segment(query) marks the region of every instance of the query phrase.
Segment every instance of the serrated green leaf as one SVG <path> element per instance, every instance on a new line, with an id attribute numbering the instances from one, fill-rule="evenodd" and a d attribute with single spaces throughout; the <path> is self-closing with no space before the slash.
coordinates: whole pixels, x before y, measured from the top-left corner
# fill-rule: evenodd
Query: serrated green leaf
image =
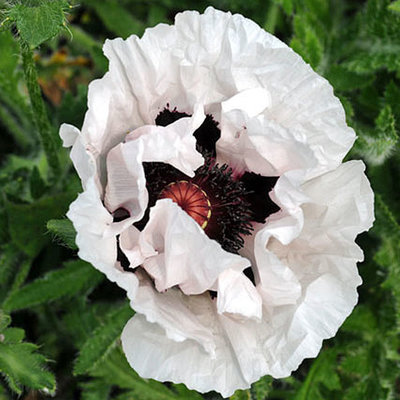
<path id="1" fill-rule="evenodd" d="M 81 297 L 74 297 L 68 304 L 68 311 L 63 318 L 63 324 L 65 327 L 71 340 L 77 348 L 81 348 L 91 335 L 94 330 L 98 327 L 100 322 L 109 311 L 114 307 L 113 303 L 109 302 L 106 303 L 106 310 L 103 309 L 104 304 L 94 303 L 89 302 L 87 298 Z"/>
<path id="2" fill-rule="evenodd" d="M 400 13 L 400 0 L 396 0 L 398 1 L 395 1 L 388 6 L 389 9 L 396 12 Z"/>
<path id="3" fill-rule="evenodd" d="M 117 0 L 104 0 L 100 1 L 92 0 L 85 0 L 85 3 L 94 9 L 109 30 L 121 37 L 126 38 L 132 34 L 142 34 L 144 30 L 144 24 L 138 20 Z"/>
<path id="4" fill-rule="evenodd" d="M 127 303 L 115 310 L 114 310 L 106 316 L 104 323 L 97 328 L 84 344 L 80 350 L 80 354 L 76 360 L 74 368 L 74 374 L 77 375 L 83 374 L 96 367 L 96 365 L 104 359 L 114 346 L 121 333 L 124 326 L 133 314 L 132 310 Z"/>
<path id="5" fill-rule="evenodd" d="M 377 328 L 377 322 L 375 317 L 370 309 L 364 305 L 358 305 L 353 311 L 351 315 L 345 321 L 340 330 L 344 332 L 358 333 L 365 334 L 369 336 L 374 335 Z"/>
<path id="6" fill-rule="evenodd" d="M 321 62 L 323 55 L 323 44 L 311 25 L 304 19 L 296 15 L 294 23 L 295 31 L 295 35 L 291 41 L 290 45 L 293 49 L 295 51 L 303 57 L 305 61 L 311 65 L 315 70 Z"/>
<path id="7" fill-rule="evenodd" d="M 344 63 L 345 68 L 358 74 L 374 73 L 377 71 L 385 68 L 390 71 L 394 72 L 400 70 L 400 60 L 398 56 L 400 49 L 400 44 L 394 44 L 377 42 L 370 45 L 368 51 L 357 51 L 352 58 Z"/>
<path id="8" fill-rule="evenodd" d="M 396 329 L 400 334 L 400 284 L 399 286 L 400 278 L 400 246 L 398 238 L 386 238 L 383 242 L 380 249 L 376 254 L 374 258 L 376 262 L 387 269 L 387 277 L 383 284 L 383 287 L 390 290 L 393 295 L 396 305 L 396 317 L 397 323 Z"/>
<path id="9" fill-rule="evenodd" d="M 172 386 L 171 387 L 176 394 L 175 398 L 180 398 L 184 400 L 186 399 L 191 400 L 201 400 L 204 398 L 199 394 L 193 390 L 188 389 L 184 384 L 172 384 Z M 140 377 L 137 378 L 141 379 Z"/>
<path id="10" fill-rule="evenodd" d="M 400 239 L 400 225 L 397 221 L 395 216 L 380 194 L 376 192 L 375 199 L 376 221 L 374 225 L 374 231 L 379 232 L 388 236 L 391 237 Z"/>
<path id="11" fill-rule="evenodd" d="M 258 381 L 254 383 L 253 384 L 251 388 L 252 398 L 254 398 L 254 400 L 266 400 L 272 388 L 273 378 L 269 376 L 265 376 Z"/>
<path id="12" fill-rule="evenodd" d="M 9 18 L 15 22 L 21 38 L 32 46 L 36 47 L 45 41 L 57 35 L 64 25 L 65 21 L 64 11 L 68 8 L 68 2 L 65 0 L 42 0 L 33 5 L 26 4 L 16 4 L 9 12 Z"/>
<path id="13" fill-rule="evenodd" d="M 7 328 L 3 333 L 4 338 L 2 342 L 6 344 L 13 344 L 22 342 L 25 336 L 25 332 L 24 330 L 20 328 L 16 328 L 12 327 L 13 328 Z"/>
<path id="14" fill-rule="evenodd" d="M 14 39 L 10 31 L 6 31 L 0 32 L 0 46 L 2 55 L 0 58 L 0 73 L 8 77 L 8 82 L 14 76 L 19 58 L 18 53 L 18 49 Z"/>
<path id="15" fill-rule="evenodd" d="M 81 126 L 83 122 L 84 116 L 87 109 L 87 96 L 88 90 L 87 86 L 79 85 L 75 96 L 68 92 L 65 93 L 59 108 L 57 109 L 58 115 L 58 119 L 60 123 L 67 123 L 71 124 L 75 126 Z"/>
<path id="16" fill-rule="evenodd" d="M 5 313 L 1 308 L 0 311 L 0 332 L 2 332 L 11 322 L 11 317 Z"/>
<path id="17" fill-rule="evenodd" d="M 46 235 L 46 225 L 47 221 L 64 215 L 70 202 L 76 197 L 76 193 L 65 193 L 49 197 L 44 197 L 37 201 L 31 204 L 17 204 L 9 202 L 6 203 L 6 210 L 8 217 L 9 227 L 11 236 L 15 244 L 26 254 L 33 257 L 36 256 L 41 249 L 50 239 L 49 235 Z"/>
<path id="18" fill-rule="evenodd" d="M 60 241 L 63 244 L 69 248 L 74 250 L 78 249 L 75 240 L 76 236 L 76 232 L 71 221 L 67 219 L 61 219 L 59 220 L 51 220 L 47 222 L 47 229 L 54 235 L 55 239 Z"/>
<path id="19" fill-rule="evenodd" d="M 400 87 L 396 85 L 392 80 L 386 87 L 385 90 L 385 100 L 392 110 L 396 120 L 397 126 L 400 126 Z"/>
<path id="20" fill-rule="evenodd" d="M 367 133 L 360 133 L 360 135 L 353 150 L 359 154 L 364 156 L 371 165 L 379 165 L 392 155 L 396 148 L 398 137 L 396 130 L 394 117 L 390 106 L 386 105 L 380 112 L 375 122 L 376 129 L 374 131 Z"/>
<path id="21" fill-rule="evenodd" d="M 91 370 L 91 375 L 104 382 L 112 385 L 116 385 L 121 388 L 130 390 L 117 398 L 121 400 L 126 399 L 155 400 L 201 400 L 202 396 L 195 392 L 187 389 L 182 385 L 172 385 L 171 389 L 159 382 L 149 379 L 140 378 L 134 370 L 129 365 L 124 354 L 122 352 L 121 347 L 114 347 L 107 357 L 97 364 L 97 367 Z"/>
<path id="22" fill-rule="evenodd" d="M 41 354 L 36 352 L 37 346 L 31 343 L 8 344 L 0 342 L 0 372 L 6 376 L 9 385 L 11 389 L 19 394 L 22 394 L 22 386 L 26 386 L 30 388 L 41 390 L 45 390 L 53 394 L 56 386 L 54 375 L 44 369 L 46 358 Z"/>
<path id="23" fill-rule="evenodd" d="M 101 379 L 102 381 L 111 385 L 115 385 L 123 389 L 131 389 L 135 387 L 135 379 L 137 375 L 132 369 L 128 363 L 126 358 L 121 349 L 120 346 L 114 346 L 104 359 L 104 356 L 101 361 L 97 363 L 90 371 L 91 376 Z M 144 379 L 143 382 L 147 382 Z"/>
<path id="24" fill-rule="evenodd" d="M 83 383 L 80 385 L 82 389 L 81 400 L 109 400 L 109 395 L 111 391 L 112 386 L 106 383 L 99 379 L 94 379 L 90 381 Z"/>
<path id="25" fill-rule="evenodd" d="M 0 288 L 2 288 L 2 293 L 0 293 L 0 300 L 2 300 L 2 297 L 6 295 L 6 287 L 9 282 L 12 275 L 17 271 L 21 261 L 23 261 L 19 250 L 15 248 L 12 244 L 6 244 L 1 247 L 0 258 Z"/>
<path id="26" fill-rule="evenodd" d="M 230 398 L 230 400 L 251 400 L 251 395 L 250 390 L 237 390 Z"/>
<path id="27" fill-rule="evenodd" d="M 343 359 L 340 364 L 341 370 L 347 374 L 347 375 L 352 376 L 355 374 L 359 375 L 359 377 L 363 377 L 367 375 L 369 371 L 370 365 L 369 367 L 368 349 L 366 345 L 363 346 L 351 352 L 350 351 L 346 353 L 343 357 Z"/>
<path id="28" fill-rule="evenodd" d="M 287 15 L 292 15 L 292 14 L 294 10 L 294 1 L 292 0 L 273 0 L 274 2 L 275 3 L 282 6 L 282 8 Z"/>
<path id="29" fill-rule="evenodd" d="M 326 77 L 335 89 L 339 91 L 346 92 L 351 91 L 365 87 L 371 84 L 375 77 L 373 75 L 363 74 L 358 74 L 353 71 L 350 71 L 344 67 L 340 65 L 332 65 L 327 72 Z"/>
<path id="30" fill-rule="evenodd" d="M 41 197 L 45 192 L 47 188 L 45 183 L 41 175 L 37 166 L 34 166 L 32 171 L 31 174 L 29 183 L 30 185 L 30 189 L 31 195 L 33 199 L 37 199 Z"/>
<path id="31" fill-rule="evenodd" d="M 325 397 L 321 393 L 321 389 L 320 385 L 323 385 L 330 390 L 340 389 L 341 386 L 339 377 L 335 369 L 336 367 L 336 363 L 337 351 L 334 349 L 326 349 L 319 354 L 318 358 L 314 360 L 309 372 L 304 382 L 301 386 L 299 391 L 296 394 L 293 400 L 325 400 Z"/>
<path id="32" fill-rule="evenodd" d="M 80 260 L 67 262 L 62 269 L 50 272 L 44 276 L 12 293 L 10 297 L 6 300 L 3 306 L 5 310 L 13 311 L 20 309 L 29 308 L 44 303 L 53 301 L 65 296 L 72 296 L 80 292 L 84 292 L 94 287 L 103 279 L 103 275 L 95 269 L 89 264 Z"/>

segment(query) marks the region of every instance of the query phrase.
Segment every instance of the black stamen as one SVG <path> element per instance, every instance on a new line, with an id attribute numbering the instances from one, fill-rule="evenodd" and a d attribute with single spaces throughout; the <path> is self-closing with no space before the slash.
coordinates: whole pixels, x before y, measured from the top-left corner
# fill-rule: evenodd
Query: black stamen
<path id="1" fill-rule="evenodd" d="M 133 271 L 129 268 L 130 264 L 129 260 L 123 252 L 120 247 L 120 235 L 118 235 L 117 238 L 117 261 L 119 261 L 122 267 L 125 271 L 129 271 L 131 272 Z M 113 214 L 113 222 L 119 222 L 129 217 L 130 215 L 129 211 L 123 208 L 118 208 Z"/>
<path id="2" fill-rule="evenodd" d="M 212 157 L 216 157 L 216 143 L 221 136 L 221 132 L 218 126 L 218 122 L 215 121 L 211 115 L 206 115 L 205 119 L 201 126 L 194 132 L 197 144 L 197 150 L 203 154 L 208 153 L 212 155 Z"/>
<path id="3" fill-rule="evenodd" d="M 196 137 L 197 150 L 203 154 L 211 154 L 214 158 L 216 154 L 216 143 L 219 138 L 221 133 L 218 127 L 218 122 L 214 120 L 213 115 L 206 115 L 206 117 L 202 124 L 194 133 L 195 139 Z M 188 117 L 192 116 L 186 113 L 177 111 L 175 107 L 172 111 L 167 107 L 157 115 L 156 120 L 155 118 L 156 125 L 162 126 L 166 126 L 184 117 Z"/>
<path id="4" fill-rule="evenodd" d="M 165 127 L 166 126 L 184 117 L 189 117 L 190 115 L 186 113 L 177 112 L 175 108 L 173 111 L 172 111 L 167 108 L 166 108 L 158 114 L 155 120 L 156 124 L 156 125 Z"/>
<path id="5" fill-rule="evenodd" d="M 280 210 L 280 208 L 269 198 L 269 193 L 275 185 L 279 177 L 265 177 L 255 173 L 250 172 L 246 172 L 240 179 L 246 189 L 249 193 L 246 197 L 246 199 L 250 204 L 253 215 L 252 221 L 264 223 L 268 216 Z"/>

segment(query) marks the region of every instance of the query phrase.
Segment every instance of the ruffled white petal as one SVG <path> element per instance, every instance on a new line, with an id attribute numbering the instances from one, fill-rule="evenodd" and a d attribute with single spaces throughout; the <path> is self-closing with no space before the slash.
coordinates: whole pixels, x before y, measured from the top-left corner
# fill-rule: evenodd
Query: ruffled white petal
<path id="1" fill-rule="evenodd" d="M 230 253 L 222 249 L 221 245 L 207 236 L 202 228 L 192 218 L 170 199 L 164 199 L 158 201 L 150 211 L 150 218 L 139 237 L 138 244 L 143 260 L 142 266 L 154 279 L 157 290 L 161 292 L 176 285 L 186 294 L 199 294 L 209 290 L 217 290 L 217 278 L 225 270 L 235 270 L 240 272 L 250 265 L 248 260 L 238 255 Z"/>
<path id="2" fill-rule="evenodd" d="M 208 325 L 197 316 L 203 308 L 204 315 L 213 314 L 211 303 L 204 298 L 200 297 L 198 299 L 196 311 L 194 312 L 186 302 L 182 292 L 174 288 L 168 290 L 162 293 L 155 290 L 153 283 L 145 273 L 138 271 L 136 274 L 139 280 L 140 285 L 135 298 L 131 302 L 132 307 L 139 313 L 144 314 L 149 322 L 157 323 L 163 327 L 168 338 L 177 342 L 182 342 L 188 339 L 192 340 L 199 344 L 211 359 L 215 357 L 215 345 L 213 336 L 209 329 Z"/>
<path id="3" fill-rule="evenodd" d="M 108 181 L 105 193 L 105 205 L 112 213 L 119 208 L 125 208 L 129 213 L 130 217 L 120 222 L 114 223 L 107 234 L 118 234 L 135 222 L 142 218 L 147 207 L 148 199 L 143 162 L 164 162 L 173 166 L 189 176 L 194 176 L 194 171 L 203 164 L 204 160 L 202 156 L 196 149 L 196 142 L 193 133 L 201 124 L 205 117 L 201 107 L 197 107 L 194 115 L 190 118 L 183 118 L 165 127 L 152 125 L 146 125 L 135 130 L 126 136 L 126 140 L 109 151 L 107 159 Z"/>
<path id="4" fill-rule="evenodd" d="M 133 273 L 124 271 L 117 261 L 117 250 L 115 237 L 105 237 L 104 233 L 112 222 L 112 217 L 102 204 L 98 190 L 93 178 L 87 180 L 87 188 L 70 206 L 67 216 L 73 223 L 74 227 L 77 232 L 76 241 L 79 250 L 78 254 L 80 258 L 91 263 L 95 267 L 105 274 L 109 280 L 116 283 L 121 287 L 126 290 L 129 298 L 134 298 L 138 284 L 137 278 Z"/>
<path id="5" fill-rule="evenodd" d="M 302 206 L 304 214 L 304 226 L 298 238 L 285 245 L 275 238 L 268 242 L 267 248 L 289 267 L 301 284 L 302 293 L 295 306 L 273 310 L 270 320 L 274 330 L 271 336 L 265 343 L 265 347 L 270 348 L 271 357 L 275 360 L 269 373 L 277 378 L 286 376 L 299 365 L 304 358 L 316 356 L 321 348 L 322 340 L 333 336 L 339 327 L 350 313 L 357 302 L 358 297 L 356 288 L 362 283 L 355 264 L 363 259 L 363 254 L 354 241 L 357 234 L 370 228 L 373 221 L 373 194 L 368 181 L 363 172 L 365 167 L 362 162 L 353 161 L 343 164 L 335 170 L 302 185 L 305 194 L 309 197 L 309 201 Z"/>
<path id="6" fill-rule="evenodd" d="M 66 148 L 73 146 L 73 145 L 80 134 L 80 133 L 79 129 L 72 125 L 65 123 L 61 125 L 59 133 L 61 138 L 63 142 L 63 147 L 68 147 Z"/>
<path id="7" fill-rule="evenodd" d="M 91 177 L 94 177 L 97 183 L 96 162 L 96 157 L 92 150 L 90 145 L 86 142 L 81 132 L 75 127 L 69 124 L 62 124 L 60 128 L 60 137 L 62 138 L 64 147 L 72 147 L 70 154 L 70 157 L 77 172 L 82 182 L 83 189 L 85 188 L 88 181 Z M 98 185 L 99 189 L 102 186 Z"/>
<path id="8" fill-rule="evenodd" d="M 225 397 L 230 396 L 235 390 L 247 388 L 249 385 L 245 380 L 237 366 L 237 362 L 229 348 L 229 343 L 224 342 L 224 332 L 216 332 L 215 338 L 220 342 L 219 351 L 215 358 L 211 358 L 202 347 L 192 340 L 186 340 L 181 343 L 168 338 L 160 325 L 148 322 L 144 316 L 137 314 L 126 325 L 121 336 L 123 350 L 131 366 L 144 378 L 150 378 L 162 381 L 170 381 L 176 383 L 184 383 L 189 388 L 203 393 L 212 390 L 218 391 Z M 210 322 L 214 321 L 211 316 Z"/>
<path id="9" fill-rule="evenodd" d="M 260 320 L 262 316 L 262 299 L 253 284 L 242 272 L 236 270 L 228 269 L 219 274 L 217 291 L 218 295 L 217 300 L 217 305 L 218 313 L 222 314 L 226 313 L 236 317 L 248 319 L 249 318 Z"/>

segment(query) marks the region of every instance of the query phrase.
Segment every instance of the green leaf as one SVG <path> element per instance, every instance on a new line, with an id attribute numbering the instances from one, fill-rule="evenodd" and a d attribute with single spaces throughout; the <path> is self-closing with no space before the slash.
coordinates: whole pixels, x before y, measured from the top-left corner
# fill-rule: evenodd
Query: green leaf
<path id="1" fill-rule="evenodd" d="M 117 340 L 120 336 L 124 326 L 133 314 L 132 310 L 128 304 L 124 304 L 107 315 L 103 324 L 96 328 L 93 333 L 84 344 L 80 350 L 80 354 L 76 360 L 74 368 L 74 374 L 77 375 L 83 374 L 95 367 L 100 362 L 105 358 L 110 351 L 115 345 Z"/>
<path id="2" fill-rule="evenodd" d="M 359 74 L 372 73 L 385 68 L 390 71 L 394 72 L 400 70 L 400 60 L 398 56 L 400 49 L 400 44 L 387 42 L 383 42 L 380 40 L 376 40 L 369 45 L 367 51 L 362 50 L 356 51 L 350 59 L 344 63 L 345 68 Z"/>
<path id="3" fill-rule="evenodd" d="M 77 194 L 74 193 L 65 193 L 49 197 L 44 197 L 37 201 L 31 204 L 16 204 L 9 202 L 6 203 L 6 209 L 8 217 L 10 233 L 15 244 L 26 254 L 33 257 L 36 256 L 43 246 L 49 242 L 49 236 L 45 235 L 46 231 L 46 222 L 51 219 L 63 216 L 66 211 L 68 206 Z"/>
<path id="4" fill-rule="evenodd" d="M 327 72 L 326 77 L 335 89 L 339 91 L 346 92 L 351 91 L 365 87 L 371 84 L 374 78 L 373 75 L 362 74 L 358 74 L 340 65 L 332 65 Z"/>
<path id="5" fill-rule="evenodd" d="M 8 82 L 10 82 L 10 78 L 14 76 L 16 71 L 17 66 L 19 57 L 18 56 L 18 48 L 12 35 L 10 31 L 4 31 L 0 33 L 0 46 L 2 55 L 0 58 L 0 74 L 4 74 L 8 78 Z M 15 81 L 11 80 L 11 83 L 16 83 Z"/>
<path id="6" fill-rule="evenodd" d="M 79 85 L 77 89 L 77 93 L 74 97 L 71 92 L 66 92 L 63 97 L 62 102 L 57 110 L 58 114 L 58 119 L 60 123 L 68 123 L 77 126 L 81 126 L 83 122 L 84 116 L 87 109 L 87 96 L 88 90 L 87 86 Z M 74 41 L 76 38 L 74 35 Z"/>
<path id="7" fill-rule="evenodd" d="M 131 13 L 116 0 L 104 0 L 100 1 L 94 0 L 85 0 L 86 4 L 93 8 L 109 30 L 125 39 L 132 34 L 142 34 L 144 30 L 144 24 L 140 21 L 133 17 Z"/>
<path id="8" fill-rule="evenodd" d="M 249 390 L 237 390 L 230 398 L 230 400 L 251 400 L 251 394 Z"/>
<path id="9" fill-rule="evenodd" d="M 51 220 L 47 222 L 47 228 L 54 236 L 58 240 L 67 247 L 76 251 L 77 247 L 75 240 L 76 236 L 76 232 L 71 221 L 67 219 L 61 219 L 59 220 Z"/>
<path id="10" fill-rule="evenodd" d="M 47 360 L 44 356 L 36 352 L 37 346 L 31 343 L 6 344 L 0 341 L 0 372 L 4 375 L 11 389 L 19 394 L 22 394 L 22 386 L 26 386 L 33 389 L 44 390 L 51 393 L 55 392 L 56 383 L 53 374 L 44 369 L 44 365 Z"/>
<path id="11" fill-rule="evenodd" d="M 41 176 L 40 172 L 36 164 L 33 168 L 30 178 L 30 191 L 33 199 L 37 199 L 41 197 L 45 192 L 47 188 L 45 183 Z"/>
<path id="12" fill-rule="evenodd" d="M 63 318 L 63 324 L 69 337 L 77 348 L 81 348 L 86 341 L 91 335 L 94 330 L 98 327 L 100 322 L 106 313 L 102 308 L 100 314 L 98 311 L 99 306 L 103 306 L 105 304 L 94 304 L 88 301 L 88 299 L 83 297 L 75 297 L 68 302 L 68 311 Z M 106 302 L 107 310 L 113 308 L 114 304 L 110 302 Z"/>
<path id="13" fill-rule="evenodd" d="M 305 61 L 311 65 L 314 69 L 318 67 L 321 62 L 323 55 L 323 44 L 311 25 L 307 21 L 306 19 L 296 15 L 294 22 L 295 35 L 291 41 L 290 45 L 293 49 L 295 51 L 303 57 Z"/>
<path id="14" fill-rule="evenodd" d="M 13 311 L 20 309 L 29 308 L 44 303 L 56 300 L 65 296 L 72 296 L 80 292 L 84 292 L 94 287 L 103 279 L 103 275 L 86 262 L 79 260 L 66 263 L 64 268 L 51 272 L 29 284 L 12 293 L 10 297 L 4 303 L 4 309 Z"/>
<path id="15" fill-rule="evenodd" d="M 340 389 L 341 387 L 339 377 L 335 369 L 336 365 L 335 361 L 337 356 L 337 351 L 334 349 L 327 349 L 322 351 L 316 360 L 315 359 L 305 380 L 293 400 L 325 400 L 325 397 L 321 393 L 321 384 L 330 390 Z"/>
<path id="16" fill-rule="evenodd" d="M 394 298 L 396 306 L 396 331 L 400 334 L 400 284 L 399 286 L 400 278 L 400 246 L 398 237 L 393 239 L 386 238 L 384 239 L 380 249 L 375 256 L 375 261 L 380 265 L 387 269 L 387 277 L 383 284 L 383 288 L 390 290 Z"/>
<path id="17" fill-rule="evenodd" d="M 396 0 L 398 1 L 395 1 L 388 6 L 389 9 L 396 12 L 400 13 L 400 0 Z"/>
<path id="18" fill-rule="evenodd" d="M 294 8 L 294 0 L 272 0 L 275 1 L 273 2 L 282 6 L 282 8 L 287 15 L 292 15 Z"/>
<path id="19" fill-rule="evenodd" d="M 22 342 L 25 336 L 25 332 L 23 329 L 19 328 L 7 328 L 3 333 L 3 343 L 8 344 L 13 344 Z"/>
<path id="20" fill-rule="evenodd" d="M 364 305 L 358 305 L 353 311 L 351 315 L 347 318 L 341 328 L 341 331 L 364 335 L 370 339 L 370 336 L 373 335 L 377 328 L 376 318 L 368 307 Z"/>
<path id="21" fill-rule="evenodd" d="M 375 203 L 376 221 L 374 225 L 373 230 L 382 234 L 388 237 L 396 238 L 400 241 L 400 225 L 397 221 L 395 216 L 380 194 L 375 192 Z"/>
<path id="22" fill-rule="evenodd" d="M 251 391 L 253 395 L 254 400 L 266 400 L 272 388 L 273 378 L 269 376 L 265 376 L 258 381 L 253 384 L 251 388 Z"/>
<path id="23" fill-rule="evenodd" d="M 83 383 L 79 386 L 83 389 L 81 397 L 81 400 L 108 400 L 111 390 L 112 386 L 106 383 L 99 379 L 94 379 L 90 381 Z"/>
<path id="24" fill-rule="evenodd" d="M 176 391 L 176 395 L 175 398 L 182 398 L 183 400 L 187 399 L 190 400 L 201 400 L 204 398 L 194 390 L 190 390 L 183 384 L 172 384 L 172 388 L 175 393 Z M 143 380 L 142 378 L 138 377 L 138 379 L 142 379 Z"/>
<path id="25" fill-rule="evenodd" d="M 11 322 L 11 318 L 9 315 L 5 314 L 3 310 L 1 308 L 0 311 L 0 332 L 2 332 Z"/>
<path id="26" fill-rule="evenodd" d="M 67 0 L 42 0 L 33 5 L 26 4 L 16 4 L 9 12 L 9 18 L 15 22 L 21 38 L 35 48 L 42 43 L 58 34 L 65 24 L 65 19 L 64 12 L 69 6 Z"/>
<path id="27" fill-rule="evenodd" d="M 380 112 L 375 122 L 375 130 L 372 132 L 364 133 L 360 134 L 353 151 L 365 157 L 368 162 L 372 165 L 379 165 L 381 164 L 392 155 L 396 148 L 398 137 L 396 130 L 394 117 L 390 106 L 386 105 Z"/>
<path id="28" fill-rule="evenodd" d="M 159 382 L 149 379 L 140 378 L 134 370 L 129 365 L 120 347 L 115 347 L 102 362 L 97 364 L 96 368 L 91 371 L 91 375 L 109 384 L 118 386 L 120 388 L 127 389 L 129 391 L 116 398 L 119 400 L 138 399 L 143 400 L 202 400 L 202 396 L 196 392 L 187 389 L 182 385 L 172 385 L 171 389 Z"/>
<path id="29" fill-rule="evenodd" d="M 12 244 L 8 244 L 1 246 L 0 261 L 0 286 L 3 290 L 3 293 L 0 294 L 0 301 L 5 293 L 5 286 L 9 281 L 11 276 L 18 270 L 19 264 L 22 260 L 22 258 L 19 250 L 15 248 Z"/>
<path id="30" fill-rule="evenodd" d="M 400 87 L 396 85 L 392 80 L 386 87 L 385 90 L 385 99 L 386 103 L 390 106 L 396 119 L 397 127 L 400 127 Z"/>

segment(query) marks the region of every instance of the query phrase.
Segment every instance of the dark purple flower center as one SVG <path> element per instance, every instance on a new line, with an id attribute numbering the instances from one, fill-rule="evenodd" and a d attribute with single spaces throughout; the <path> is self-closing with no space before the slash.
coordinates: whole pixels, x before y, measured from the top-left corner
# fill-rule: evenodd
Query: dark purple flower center
<path id="1" fill-rule="evenodd" d="M 219 242 L 224 249 L 237 254 L 243 246 L 244 242 L 243 236 L 251 234 L 253 229 L 252 222 L 263 223 L 269 215 L 279 211 L 279 207 L 270 199 L 269 194 L 279 177 L 267 177 L 251 172 L 246 172 L 240 176 L 233 175 L 232 170 L 227 164 L 220 165 L 215 163 L 216 149 L 216 143 L 220 136 L 220 130 L 218 124 L 211 115 L 207 115 L 203 123 L 194 133 L 198 151 L 202 153 L 205 159 L 204 165 L 197 169 L 194 177 L 189 177 L 170 165 L 159 162 L 143 162 L 146 179 L 146 185 L 149 195 L 148 207 L 142 220 L 134 224 L 141 231 L 148 222 L 150 209 L 158 199 L 169 198 L 175 202 L 193 218 L 204 230 L 209 237 Z M 158 114 L 155 121 L 157 125 L 166 126 L 181 118 L 191 116 L 175 109 L 170 110 L 168 106 Z M 114 212 L 114 221 L 119 221 L 128 217 L 129 213 L 123 209 L 119 209 Z M 118 246 L 118 258 L 125 268 L 130 264 Z"/>
<path id="2" fill-rule="evenodd" d="M 147 162 L 143 163 L 146 179 L 146 185 L 149 195 L 149 203 L 145 215 L 142 220 L 135 224 L 138 229 L 142 230 L 148 221 L 150 208 L 155 205 L 156 201 L 163 198 L 170 198 L 179 205 L 203 228 L 209 237 L 218 241 L 225 250 L 237 253 L 244 244 L 243 236 L 251 234 L 253 229 L 252 222 L 264 222 L 267 217 L 279 210 L 279 206 L 272 202 L 268 194 L 277 181 L 278 177 L 266 177 L 246 171 L 242 176 L 234 176 L 230 167 L 226 164 L 220 165 L 215 163 L 216 143 L 220 136 L 220 130 L 217 123 L 211 115 L 207 115 L 203 123 L 194 133 L 197 144 L 197 148 L 203 155 L 205 159 L 204 165 L 197 169 L 193 178 L 189 177 L 168 164 L 157 162 Z M 166 126 L 181 118 L 190 116 L 188 114 L 173 110 L 167 106 L 156 118 L 156 125 Z"/>

